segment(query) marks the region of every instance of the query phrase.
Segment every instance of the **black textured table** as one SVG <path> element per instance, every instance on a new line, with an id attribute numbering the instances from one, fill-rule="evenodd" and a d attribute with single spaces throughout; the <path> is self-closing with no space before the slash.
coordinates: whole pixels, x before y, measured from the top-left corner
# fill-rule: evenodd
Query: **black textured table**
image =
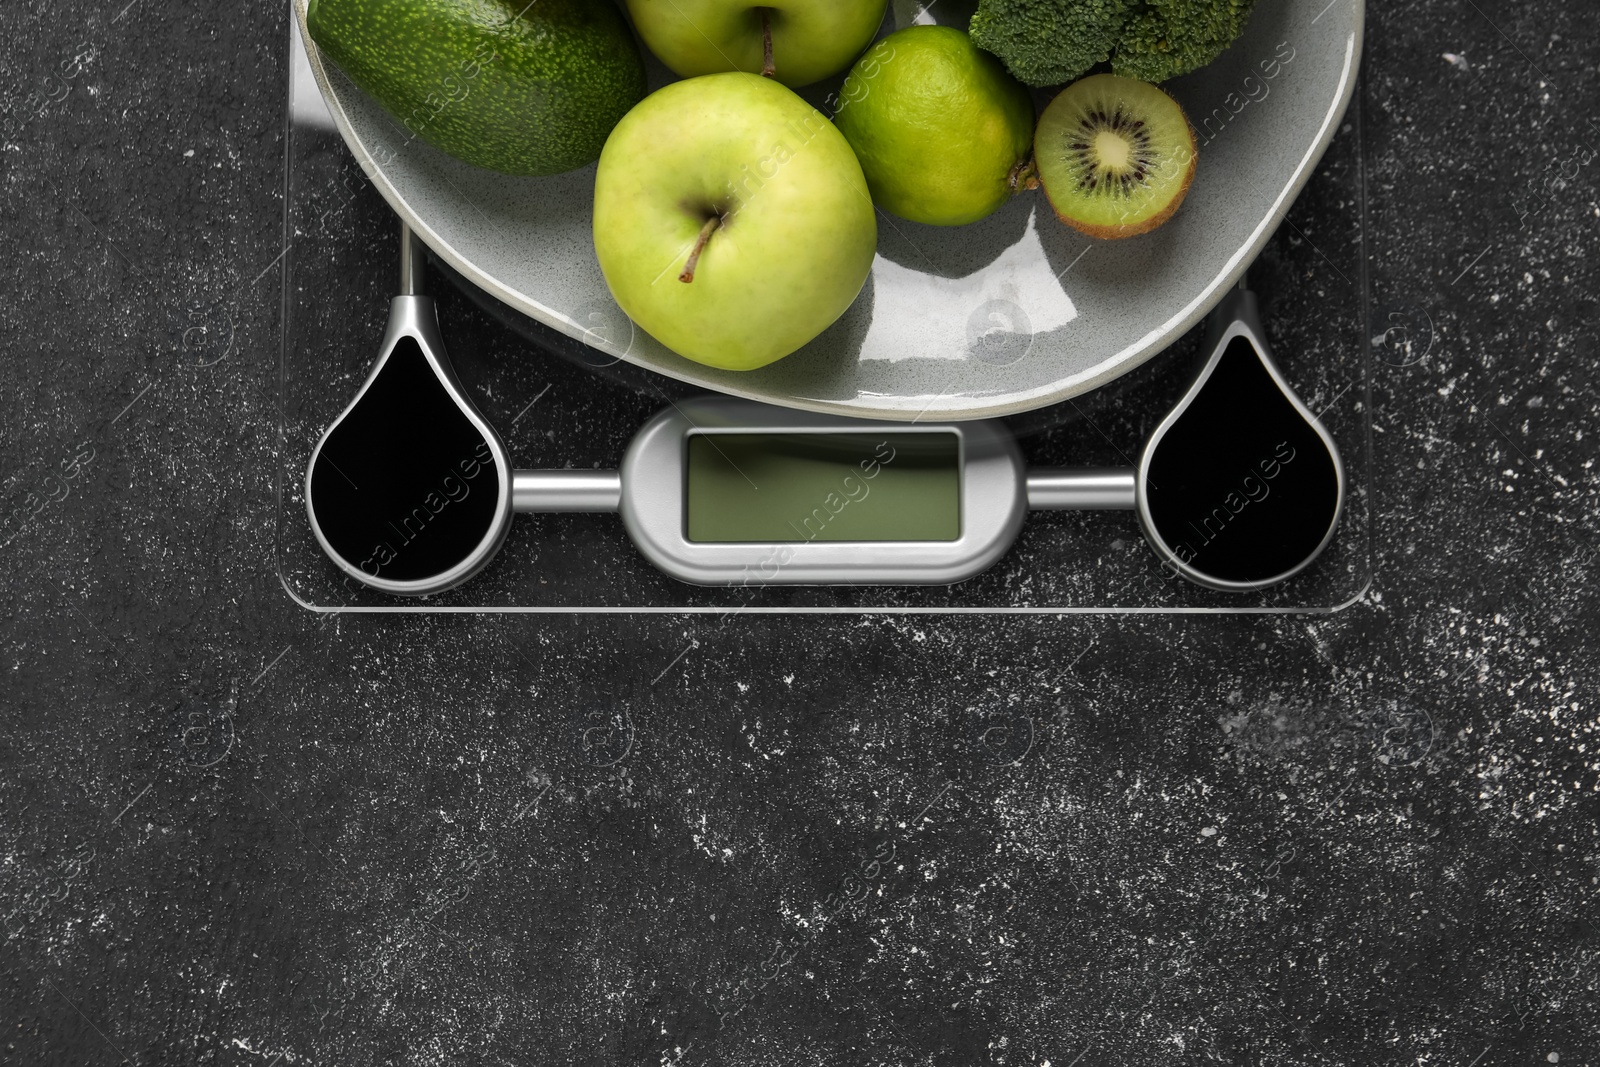
<path id="1" fill-rule="evenodd" d="M 1056 1064 L 1600 1064 L 1600 782 L 1596 595 L 1600 175 L 1595 11 L 1589 5 L 1448 0 L 1372 5 L 1364 89 L 1373 293 L 1376 579 L 1359 604 L 1333 615 L 1265 617 L 583 617 L 311 615 L 284 594 L 274 559 L 286 15 L 280 2 L 230 8 L 15 0 L 0 15 L 1 294 L 0 576 L 0 1062 L 22 1064 Z M 1278 243 L 1313 238 L 1333 209 L 1302 203 Z"/>

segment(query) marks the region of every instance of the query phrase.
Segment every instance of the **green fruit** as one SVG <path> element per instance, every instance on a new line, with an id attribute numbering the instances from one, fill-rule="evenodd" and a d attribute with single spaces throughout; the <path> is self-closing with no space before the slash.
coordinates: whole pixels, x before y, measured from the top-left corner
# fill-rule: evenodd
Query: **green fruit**
<path id="1" fill-rule="evenodd" d="M 1082 232 L 1102 240 L 1144 235 L 1167 221 L 1183 202 L 1195 175 L 1198 155 L 1193 130 L 1181 106 L 1155 85 L 1113 75 L 1097 75 L 1078 81 L 1061 92 L 1045 109 L 1037 128 L 1035 150 L 1039 179 L 1058 218 Z"/>
<path id="2" fill-rule="evenodd" d="M 605 145 L 595 177 L 593 242 L 602 273 L 618 305 L 643 329 L 678 354 L 715 367 L 741 371 L 761 367 L 801 347 L 834 322 L 856 298 L 868 277 L 876 250 L 876 219 L 865 181 L 848 144 L 822 114 L 783 85 L 755 74 L 731 72 L 678 81 L 652 94 L 624 118 Z"/>
<path id="3" fill-rule="evenodd" d="M 886 0 L 778 0 L 759 7 L 747 0 L 627 0 L 628 10 L 639 33 L 653 53 L 677 74 L 686 77 L 736 70 L 763 74 L 770 56 L 772 77 L 791 87 L 804 86 L 843 71 L 874 37 L 883 21 Z"/>
<path id="4" fill-rule="evenodd" d="M 994 57 L 976 47 L 965 32 L 947 26 L 917 25 L 899 31 L 879 41 L 852 68 L 843 86 L 835 122 L 856 153 L 877 205 L 908 220 L 937 225 L 959 225 L 983 218 L 1004 205 L 1023 179 L 1032 146 L 1034 111 L 1030 94 Z"/>
<path id="5" fill-rule="evenodd" d="M 307 20 L 311 38 L 352 80 L 390 112 L 410 134 L 466 162 L 513 175 L 549 175 L 593 163 L 614 125 L 645 94 L 645 73 L 637 42 L 611 0 L 336 0 L 309 0 Z"/>

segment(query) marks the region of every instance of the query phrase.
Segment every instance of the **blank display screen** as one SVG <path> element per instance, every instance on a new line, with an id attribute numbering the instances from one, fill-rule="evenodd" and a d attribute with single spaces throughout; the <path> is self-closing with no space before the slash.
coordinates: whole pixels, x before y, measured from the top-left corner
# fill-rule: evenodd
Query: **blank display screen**
<path id="1" fill-rule="evenodd" d="M 688 439 L 686 534 L 691 542 L 757 542 L 766 543 L 912 541 L 954 541 L 960 538 L 960 452 L 957 434 L 931 432 L 876 435 L 819 433 L 765 434 L 691 434 Z"/>

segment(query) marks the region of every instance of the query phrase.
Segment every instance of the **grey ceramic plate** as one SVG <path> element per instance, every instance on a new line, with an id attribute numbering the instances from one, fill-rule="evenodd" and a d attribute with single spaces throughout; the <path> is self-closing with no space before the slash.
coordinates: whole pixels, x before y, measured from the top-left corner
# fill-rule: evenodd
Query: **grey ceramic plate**
<path id="1" fill-rule="evenodd" d="M 886 419 L 994 417 L 1045 406 L 1098 387 L 1152 357 L 1202 319 L 1245 270 L 1285 216 L 1336 132 L 1354 91 L 1362 41 L 1364 0 L 1260 0 L 1244 37 L 1211 67 L 1167 85 L 1195 123 L 1201 148 L 1199 175 L 1183 209 L 1151 236 L 1111 243 L 1093 242 L 1056 222 L 1040 192 L 1025 194 L 981 223 L 953 229 L 921 226 L 879 213 L 879 250 L 867 287 L 844 317 L 805 348 L 759 371 L 738 373 L 710 369 L 677 356 L 632 325 L 610 298 L 593 252 L 590 234 L 593 167 L 553 178 L 509 178 L 460 163 L 414 139 L 310 46 L 309 59 L 333 121 L 384 197 L 444 261 L 504 304 L 625 361 L 710 389 L 802 409 Z M 911 0 L 893 0 L 885 31 L 930 17 Z M 938 19 L 962 26 L 972 7 L 946 0 L 936 6 Z M 823 84 L 805 91 L 819 105 L 834 86 Z M 652 65 L 652 86 L 667 80 L 665 69 Z M 293 0 L 303 29 L 305 0 Z"/>

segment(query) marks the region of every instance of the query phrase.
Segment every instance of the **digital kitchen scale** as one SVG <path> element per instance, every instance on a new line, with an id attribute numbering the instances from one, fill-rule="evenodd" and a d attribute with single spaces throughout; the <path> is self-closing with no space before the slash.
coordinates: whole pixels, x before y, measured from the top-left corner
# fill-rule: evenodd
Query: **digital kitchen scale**
<path id="1" fill-rule="evenodd" d="M 432 300 L 423 291 L 425 247 L 402 225 L 399 280 L 380 356 L 362 389 L 317 442 L 306 475 L 307 517 L 324 552 L 351 578 L 381 593 L 422 596 L 451 590 L 488 567 L 505 539 L 514 513 L 618 512 L 637 550 L 656 569 L 682 582 L 705 586 L 830 585 L 954 585 L 988 570 L 1010 549 L 1029 510 L 1135 510 L 1153 550 L 1174 574 L 1213 589 L 1247 594 L 1287 581 L 1309 567 L 1334 536 L 1344 497 L 1344 474 L 1336 443 L 1284 380 L 1268 350 L 1253 293 L 1240 286 L 1213 313 L 1206 358 L 1188 391 L 1157 427 L 1135 468 L 1029 469 L 1010 431 L 999 420 L 901 424 L 814 414 L 725 396 L 703 396 L 670 405 L 634 435 L 617 470 L 514 470 L 501 437 L 476 408 L 449 361 Z"/>
<path id="2" fill-rule="evenodd" d="M 1117 382 L 1058 406 L 988 423 L 877 423 L 811 414 L 702 393 L 599 354 L 500 305 L 436 265 L 427 314 L 382 316 L 394 295 L 394 223 L 336 133 L 296 106 L 286 140 L 286 242 L 278 564 L 286 589 L 315 610 L 1059 612 L 1086 611 L 1329 611 L 1358 598 L 1370 577 L 1367 295 L 1362 260 L 1360 137 L 1354 130 L 1336 140 L 1300 205 L 1251 273 L 1260 295 L 1232 297 L 1213 324 Z M 1256 363 L 1297 406 L 1303 436 L 1278 456 L 1279 439 L 1219 458 L 1195 500 L 1179 501 L 1174 477 L 1164 506 L 1158 442 L 1187 408 L 1185 394 L 1205 376 L 1245 365 L 1237 339 L 1280 358 Z M 459 442 L 379 425 L 387 443 L 368 459 L 334 449 L 320 475 L 312 457 L 353 399 L 382 379 L 385 364 L 413 396 L 420 382 L 447 380 L 463 401 Z M 368 492 L 388 478 L 396 497 L 376 508 L 308 507 L 306 484 L 321 498 L 319 480 Z M 1206 415 L 1219 442 L 1260 416 L 1247 404 Z M 1275 557 L 1249 528 L 1296 530 Z M 594 331 L 632 330 L 597 299 Z M 1194 434 L 1170 462 L 1205 454 L 1209 443 Z M 1315 485 L 1297 505 L 1290 486 Z M 1320 476 L 1301 460 L 1322 453 Z M 1224 338 L 1215 323 L 1247 325 Z M 1286 527 L 1279 508 L 1305 513 Z M 1224 561 L 1216 546 L 1243 545 Z"/>

